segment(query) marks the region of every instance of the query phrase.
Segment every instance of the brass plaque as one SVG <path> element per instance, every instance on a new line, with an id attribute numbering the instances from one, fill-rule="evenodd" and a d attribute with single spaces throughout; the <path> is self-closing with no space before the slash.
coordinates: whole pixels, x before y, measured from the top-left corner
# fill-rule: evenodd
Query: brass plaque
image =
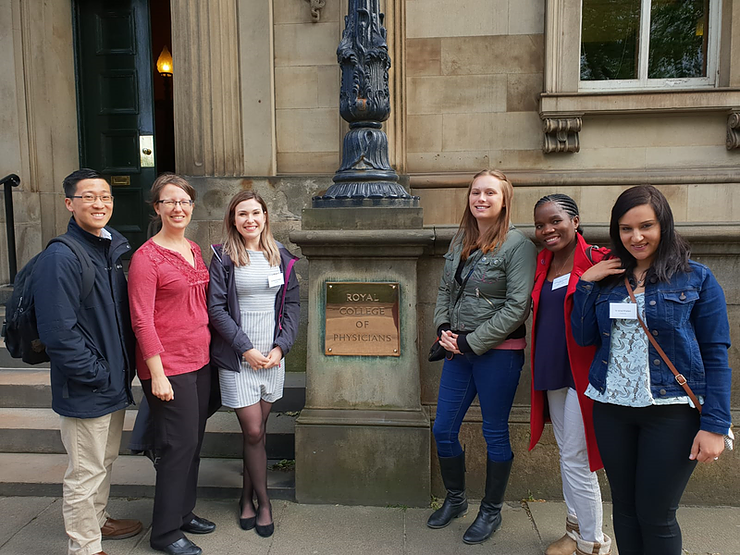
<path id="1" fill-rule="evenodd" d="M 325 355 L 364 356 L 400 356 L 399 311 L 399 283 L 341 282 L 326 282 L 325 337 Z"/>
<path id="2" fill-rule="evenodd" d="M 130 186 L 130 175 L 121 175 L 119 176 L 111 176 L 111 185 L 116 186 Z"/>

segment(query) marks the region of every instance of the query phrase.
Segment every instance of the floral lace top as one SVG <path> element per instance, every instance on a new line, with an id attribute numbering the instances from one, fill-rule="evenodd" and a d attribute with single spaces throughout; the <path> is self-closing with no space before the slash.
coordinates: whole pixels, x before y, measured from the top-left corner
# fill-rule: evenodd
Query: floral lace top
<path id="1" fill-rule="evenodd" d="M 624 406 L 639 407 L 664 404 L 688 404 L 693 405 L 688 396 L 684 396 L 655 399 L 651 393 L 650 374 L 648 362 L 648 350 L 649 340 L 637 319 L 612 319 L 610 348 L 605 390 L 600 392 L 590 384 L 584 394 L 596 401 Z M 645 322 L 645 303 L 644 292 L 635 294 L 639 315 Z M 630 299 L 626 297 L 622 302 L 629 303 Z M 700 403 L 704 400 L 699 396 Z"/>
<path id="2" fill-rule="evenodd" d="M 136 354 L 139 379 L 151 379 L 150 372 L 145 360 L 160 354 L 166 377 L 199 370 L 209 362 L 210 335 L 206 296 L 209 279 L 209 273 L 202 258 L 200 249 L 196 243 L 189 241 L 195 265 L 191 265 L 180 253 L 161 246 L 149 239 L 133 255 L 129 271 L 129 296 L 132 324 L 137 341 Z"/>

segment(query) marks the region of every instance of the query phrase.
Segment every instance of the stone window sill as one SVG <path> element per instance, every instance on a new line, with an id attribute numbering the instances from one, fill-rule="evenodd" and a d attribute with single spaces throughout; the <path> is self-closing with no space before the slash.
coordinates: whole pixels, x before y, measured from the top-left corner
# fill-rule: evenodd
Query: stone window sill
<path id="1" fill-rule="evenodd" d="M 565 113 L 583 115 L 610 114 L 669 113 L 712 111 L 731 111 L 740 109 L 740 89 L 730 88 L 717 88 L 709 90 L 705 89 L 659 91 L 644 91 L 602 92 L 592 91 L 573 93 L 542 93 L 540 112 L 543 118 Z"/>
<path id="2" fill-rule="evenodd" d="M 703 89 L 660 91 L 648 91 L 600 92 L 592 91 L 573 93 L 542 93 L 540 101 L 540 115 L 542 119 L 545 138 L 543 149 L 544 153 L 559 152 L 578 152 L 580 148 L 578 134 L 582 127 L 582 117 L 586 115 L 593 116 L 613 114 L 642 114 L 724 112 L 728 114 L 727 141 L 727 150 L 740 149 L 740 88 L 716 88 L 711 90 Z"/>

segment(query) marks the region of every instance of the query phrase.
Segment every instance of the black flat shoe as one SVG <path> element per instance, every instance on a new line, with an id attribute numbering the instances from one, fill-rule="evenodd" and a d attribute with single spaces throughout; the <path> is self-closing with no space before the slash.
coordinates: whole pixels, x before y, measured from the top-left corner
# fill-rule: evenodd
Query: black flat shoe
<path id="1" fill-rule="evenodd" d="M 274 522 L 267 525 L 260 525 L 255 523 L 255 529 L 257 534 L 262 537 L 270 537 L 274 532 Z"/>
<path id="2" fill-rule="evenodd" d="M 274 532 L 274 521 L 267 525 L 261 525 L 256 523 L 256 515 L 255 518 L 255 529 L 257 534 L 262 537 L 270 537 Z M 272 516 L 271 506 L 270 508 L 270 515 Z"/>
<path id="3" fill-rule="evenodd" d="M 239 524 L 242 530 L 250 530 L 256 527 L 256 516 L 252 517 L 246 518 L 239 518 Z"/>
<path id="4" fill-rule="evenodd" d="M 243 512 L 243 499 L 240 499 L 239 504 L 239 523 L 240 527 L 244 530 L 250 530 L 255 528 L 256 522 L 256 516 L 246 518 L 242 518 L 241 515 Z"/>
<path id="5" fill-rule="evenodd" d="M 187 538 L 184 537 L 163 548 L 157 548 L 152 545 L 152 548 L 166 553 L 169 555 L 202 555 L 202 549 L 200 548 Z"/>
<path id="6" fill-rule="evenodd" d="M 216 524 L 204 518 L 194 516 L 191 521 L 181 526 L 181 530 L 188 533 L 197 534 L 208 534 L 214 531 L 216 527 Z"/>

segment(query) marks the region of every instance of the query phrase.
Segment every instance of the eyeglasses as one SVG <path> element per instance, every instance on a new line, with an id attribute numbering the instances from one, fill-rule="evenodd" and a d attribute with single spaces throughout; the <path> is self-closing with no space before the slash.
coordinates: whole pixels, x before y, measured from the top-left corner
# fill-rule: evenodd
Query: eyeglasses
<path id="1" fill-rule="evenodd" d="M 189 208 L 194 204 L 194 200 L 181 200 L 166 199 L 162 200 L 159 200 L 155 203 L 162 204 L 168 208 L 173 208 L 177 205 L 183 208 Z"/>
<path id="2" fill-rule="evenodd" d="M 88 204 L 93 204 L 98 198 L 105 204 L 112 204 L 114 197 L 109 194 L 96 195 L 91 193 L 88 193 L 80 196 L 74 195 L 67 198 L 76 199 L 82 199 L 83 203 Z"/>

